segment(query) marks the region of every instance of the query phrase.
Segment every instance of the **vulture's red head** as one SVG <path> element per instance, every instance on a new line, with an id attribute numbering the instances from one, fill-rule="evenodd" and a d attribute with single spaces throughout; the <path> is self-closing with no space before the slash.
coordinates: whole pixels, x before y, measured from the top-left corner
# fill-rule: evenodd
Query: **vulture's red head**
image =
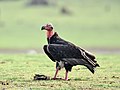
<path id="1" fill-rule="evenodd" d="M 46 30 L 47 32 L 47 38 L 48 38 L 52 37 L 54 33 L 53 29 L 53 25 L 50 23 L 48 24 L 46 24 L 41 27 L 41 30 Z"/>
<path id="2" fill-rule="evenodd" d="M 49 24 L 43 25 L 41 29 L 42 30 L 52 31 L 53 30 L 53 26 L 50 22 Z"/>

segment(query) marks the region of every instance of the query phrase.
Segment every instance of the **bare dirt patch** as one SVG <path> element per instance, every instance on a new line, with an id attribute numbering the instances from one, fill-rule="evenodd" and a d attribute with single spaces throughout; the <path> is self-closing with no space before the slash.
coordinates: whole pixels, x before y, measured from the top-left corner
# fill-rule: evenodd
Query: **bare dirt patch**
<path id="1" fill-rule="evenodd" d="M 30 49 L 0 49 L 0 54 L 31 54 L 44 53 L 42 49 L 43 48 L 40 48 L 36 49 L 32 48 Z M 86 50 L 93 53 L 104 54 L 120 54 L 120 48 L 104 48 L 106 47 L 102 48 L 97 48 L 93 47 L 91 48 L 85 48 Z"/>

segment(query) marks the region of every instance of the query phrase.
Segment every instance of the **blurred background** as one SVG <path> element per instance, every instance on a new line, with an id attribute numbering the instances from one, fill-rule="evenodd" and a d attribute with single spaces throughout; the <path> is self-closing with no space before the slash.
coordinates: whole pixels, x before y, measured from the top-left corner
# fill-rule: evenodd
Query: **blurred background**
<path id="1" fill-rule="evenodd" d="M 33 53 L 37 53 L 42 51 L 42 46 L 47 43 L 45 32 L 41 31 L 40 29 L 42 25 L 50 22 L 54 25 L 55 31 L 59 33 L 60 37 L 64 38 L 64 39 L 74 43 L 79 46 L 95 52 L 98 51 L 103 52 L 107 52 L 109 51 L 113 53 L 114 52 L 120 52 L 120 0 L 0 0 L 0 53 L 19 53 L 24 52 Z"/>

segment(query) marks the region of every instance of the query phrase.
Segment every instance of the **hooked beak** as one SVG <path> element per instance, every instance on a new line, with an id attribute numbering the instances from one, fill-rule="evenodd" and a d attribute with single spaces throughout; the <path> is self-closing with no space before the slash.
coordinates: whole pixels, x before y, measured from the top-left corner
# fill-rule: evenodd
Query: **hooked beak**
<path id="1" fill-rule="evenodd" d="M 41 30 L 44 30 L 45 28 L 45 26 L 42 26 Z"/>

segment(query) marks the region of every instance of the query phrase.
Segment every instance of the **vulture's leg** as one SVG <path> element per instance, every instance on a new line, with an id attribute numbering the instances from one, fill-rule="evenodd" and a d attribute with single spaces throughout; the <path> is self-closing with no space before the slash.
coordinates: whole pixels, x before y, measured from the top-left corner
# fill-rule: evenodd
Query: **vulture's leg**
<path id="1" fill-rule="evenodd" d="M 54 77 L 54 81 L 56 79 L 59 69 L 60 68 L 56 68 L 56 71 Z"/>
<path id="2" fill-rule="evenodd" d="M 67 82 L 68 78 L 68 71 L 66 71 L 65 75 L 65 79 Z"/>

